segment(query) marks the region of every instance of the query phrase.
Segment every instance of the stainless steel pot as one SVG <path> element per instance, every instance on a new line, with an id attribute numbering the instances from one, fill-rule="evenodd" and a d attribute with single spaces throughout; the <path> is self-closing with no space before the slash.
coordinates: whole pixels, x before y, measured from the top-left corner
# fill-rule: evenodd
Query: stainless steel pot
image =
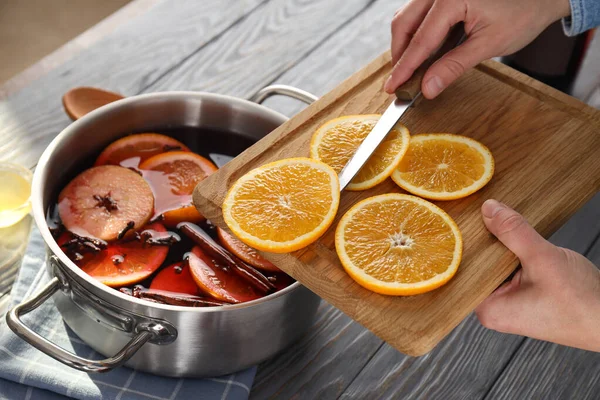
<path id="1" fill-rule="evenodd" d="M 188 127 L 225 131 L 258 140 L 287 120 L 285 116 L 253 102 L 222 95 L 193 92 L 167 92 L 136 96 L 118 101 L 96 110 L 70 125 L 55 138 L 42 155 L 35 173 L 32 190 L 32 206 L 34 218 L 47 246 L 48 261 L 45 267 L 52 278 L 45 288 L 7 313 L 8 326 L 19 336 L 46 354 L 74 368 L 86 371 L 104 372 L 123 364 L 136 369 L 160 375 L 183 377 L 215 376 L 230 373 L 258 363 L 274 355 L 299 338 L 310 325 L 321 299 L 297 282 L 285 289 L 261 299 L 241 304 L 222 307 L 194 308 L 149 303 L 123 294 L 100 283 L 79 269 L 61 250 L 54 240 L 47 225 L 46 215 L 66 177 L 74 175 L 82 161 L 93 157 L 109 143 L 131 132 L 150 131 Z M 61 348 L 34 332 L 22 322 L 21 316 L 31 311 L 52 297 L 64 320 L 76 334 L 98 352 L 108 357 L 104 360 L 88 360 Z M 252 99 L 258 103 L 273 94 L 284 94 L 311 104 L 315 97 L 299 89 L 278 85 L 263 89 Z"/>

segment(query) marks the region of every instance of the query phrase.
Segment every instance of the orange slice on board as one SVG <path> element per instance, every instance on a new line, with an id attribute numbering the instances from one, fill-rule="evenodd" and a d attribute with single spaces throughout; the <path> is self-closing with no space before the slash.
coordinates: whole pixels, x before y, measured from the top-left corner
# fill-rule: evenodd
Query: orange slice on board
<path id="1" fill-rule="evenodd" d="M 59 214 L 62 222 L 69 231 L 81 236 L 96 238 L 107 241 L 116 240 L 120 233 L 129 229 L 136 230 L 142 227 L 152 216 L 154 204 L 154 196 L 150 187 L 144 178 L 135 172 L 120 166 L 106 165 L 87 169 L 67 184 L 59 194 L 58 203 Z M 133 227 L 127 227 L 133 221 Z"/>
<path id="2" fill-rule="evenodd" d="M 310 157 L 319 160 L 329 165 L 339 174 L 343 168 L 354 154 L 359 146 L 379 120 L 380 115 L 375 114 L 371 115 L 355 115 L 345 116 L 328 121 L 313 134 L 310 147 Z M 404 125 L 398 122 L 346 188 L 350 190 L 365 190 L 373 187 L 387 179 L 397 167 L 409 147 L 410 133 Z"/>
<path id="3" fill-rule="evenodd" d="M 162 215 L 164 224 L 170 227 L 174 226 L 181 222 L 199 222 L 204 219 L 192 203 L 192 192 L 198 183 L 218 169 L 212 162 L 201 156 L 192 152 L 173 151 L 156 155 L 142 162 L 139 166 L 153 190 L 155 198 L 155 216 Z"/>
<path id="4" fill-rule="evenodd" d="M 222 229 L 217 227 L 217 234 L 222 245 L 241 260 L 261 270 L 272 272 L 281 272 L 281 270 L 263 257 L 254 249 L 246 245 Z"/>
<path id="5" fill-rule="evenodd" d="M 473 139 L 460 135 L 438 133 L 434 134 L 421 134 L 412 136 L 408 151 L 391 177 L 403 189 L 415 195 L 432 200 L 452 200 L 465 197 L 477 191 L 487 184 L 493 176 L 495 165 L 492 154 L 487 147 Z"/>
<path id="6" fill-rule="evenodd" d="M 300 249 L 317 240 L 331 225 L 338 209 L 340 196 L 338 176 L 332 168 L 322 162 L 307 158 L 289 158 L 270 163 L 255 169 L 242 176 L 230 189 L 224 200 L 222 208 L 224 220 L 236 237 L 249 246 L 259 250 L 277 253 L 285 253 Z"/>
<path id="7" fill-rule="evenodd" d="M 381 294 L 405 296 L 428 292 L 448 282 L 456 272 L 462 258 L 462 236 L 456 224 L 448 214 L 430 202 L 414 196 L 402 194 L 385 194 L 368 198 L 354 205 L 341 219 L 336 230 L 335 239 L 336 251 L 345 270 L 357 283 L 368 289 Z"/>
<path id="8" fill-rule="evenodd" d="M 122 165 L 126 167 L 136 167 L 145 160 L 155 155 L 170 151 L 190 151 L 188 147 L 174 138 L 165 135 L 153 133 L 144 133 L 142 134 L 135 134 L 121 138 L 112 143 L 104 149 L 95 162 L 95 166 L 104 165 Z"/>

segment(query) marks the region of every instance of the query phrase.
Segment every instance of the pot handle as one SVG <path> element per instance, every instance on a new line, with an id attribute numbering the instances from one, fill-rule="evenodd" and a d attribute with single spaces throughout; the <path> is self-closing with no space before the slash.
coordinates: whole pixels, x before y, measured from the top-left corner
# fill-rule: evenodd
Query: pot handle
<path id="1" fill-rule="evenodd" d="M 296 88 L 292 86 L 277 84 L 279 85 L 271 85 L 266 87 L 262 89 L 253 96 L 252 96 L 250 100 L 259 104 L 263 103 L 266 99 L 274 95 L 282 95 L 297 99 L 307 104 L 311 104 L 318 99 L 318 97 L 308 92 L 301 89 Z"/>
<path id="2" fill-rule="evenodd" d="M 148 330 L 141 330 L 114 356 L 101 360 L 91 360 L 80 357 L 60 347 L 41 336 L 28 327 L 21 321 L 20 317 L 34 310 L 42 304 L 61 288 L 61 283 L 58 277 L 53 277 L 47 285 L 29 299 L 18 305 L 8 312 L 6 316 L 6 320 L 9 327 L 20 337 L 39 350 L 51 357 L 69 366 L 85 372 L 107 372 L 121 365 L 131 358 L 144 344 L 154 337 L 154 333 L 151 331 L 152 327 L 148 327 Z"/>

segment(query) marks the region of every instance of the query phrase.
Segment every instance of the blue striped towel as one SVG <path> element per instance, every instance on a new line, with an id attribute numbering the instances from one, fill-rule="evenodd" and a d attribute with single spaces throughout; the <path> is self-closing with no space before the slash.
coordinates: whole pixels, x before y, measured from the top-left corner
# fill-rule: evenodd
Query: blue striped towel
<path id="1" fill-rule="evenodd" d="M 176 399 L 247 399 L 256 371 L 256 366 L 228 376 L 200 379 L 181 379 L 160 377 L 122 367 L 107 373 L 86 373 L 70 368 L 47 356 L 20 339 L 7 326 L 3 315 L 0 322 L 0 399 L 64 399 L 68 397 L 80 399 L 151 399 L 159 400 Z M 91 349 L 66 326 L 52 302 L 47 302 L 25 318 L 26 323 L 42 335 L 60 346 L 89 358 L 99 359 L 103 357 Z M 45 284 L 49 279 L 43 266 L 45 255 L 45 247 L 39 231 L 34 227 L 20 272 L 11 293 L 11 306 L 30 296 Z"/>

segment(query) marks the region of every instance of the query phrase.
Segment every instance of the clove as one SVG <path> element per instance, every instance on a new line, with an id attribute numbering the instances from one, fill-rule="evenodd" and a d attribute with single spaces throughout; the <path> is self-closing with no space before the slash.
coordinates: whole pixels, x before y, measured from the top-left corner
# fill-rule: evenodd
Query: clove
<path id="1" fill-rule="evenodd" d="M 135 222 L 133 221 L 129 221 L 125 227 L 118 233 L 117 238 L 119 240 L 121 240 L 127 233 L 129 231 L 133 229 L 135 225 Z"/>
<path id="2" fill-rule="evenodd" d="M 118 210 L 118 205 L 116 201 L 111 197 L 110 192 L 107 195 L 103 196 L 98 195 L 94 195 L 93 197 L 97 202 L 95 206 L 95 207 L 100 208 L 104 208 L 109 212 L 113 211 Z"/>
<path id="3" fill-rule="evenodd" d="M 61 247 L 68 257 L 74 261 L 81 261 L 86 253 L 98 253 L 107 247 L 107 243 L 105 241 L 98 239 L 81 236 L 71 232 L 71 239 L 65 243 L 61 245 Z"/>

